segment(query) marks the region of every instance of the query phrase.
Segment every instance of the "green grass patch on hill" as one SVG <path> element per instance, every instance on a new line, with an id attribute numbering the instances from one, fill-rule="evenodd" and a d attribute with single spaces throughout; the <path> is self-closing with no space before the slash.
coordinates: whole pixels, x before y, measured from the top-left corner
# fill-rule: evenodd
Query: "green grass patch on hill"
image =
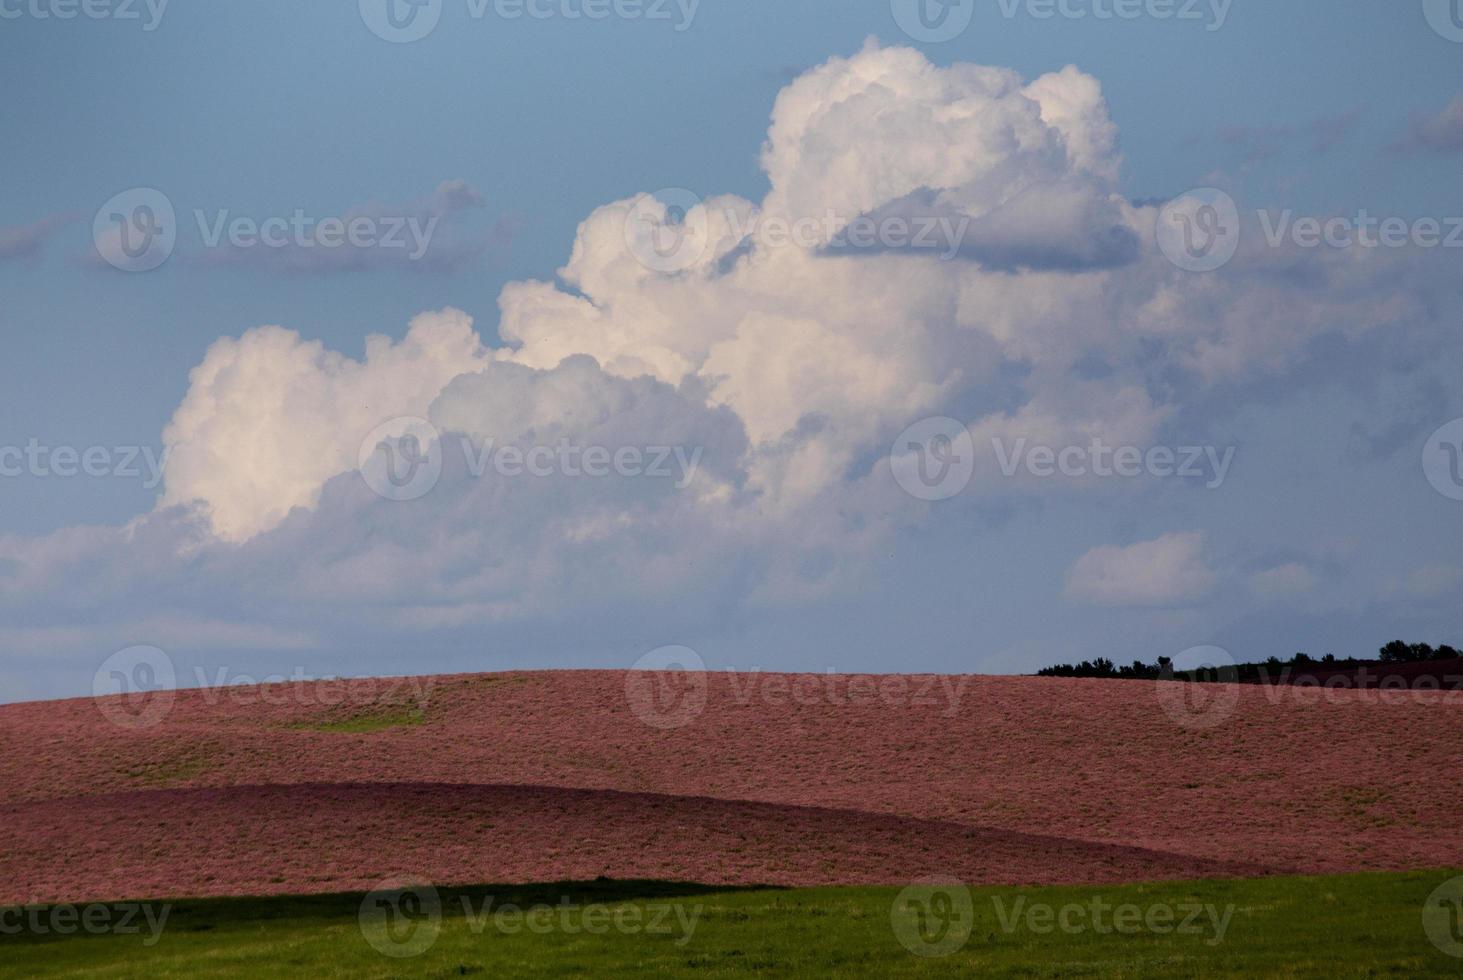
<path id="1" fill-rule="evenodd" d="M 202 775 L 215 764 L 211 751 L 206 747 L 196 746 L 183 753 L 178 753 L 166 758 L 153 760 L 147 763 L 127 763 L 118 765 L 118 772 L 133 783 L 151 788 L 165 788 L 183 784 Z"/>
<path id="2" fill-rule="evenodd" d="M 360 712 L 344 717 L 326 720 L 297 723 L 291 727 L 315 731 L 352 734 L 367 733 L 403 727 L 421 726 L 425 720 L 425 712 L 417 708 L 403 708 L 388 710 L 371 710 Z"/>
<path id="3" fill-rule="evenodd" d="M 1459 976 L 1463 968 L 1424 928 L 1424 906 L 1452 871 L 1315 878 L 1278 878 L 1092 887 L 729 889 L 661 882 L 600 882 L 278 898 L 176 901 L 161 921 L 162 902 L 132 920 L 136 933 L 56 936 L 55 921 L 82 922 L 87 908 L 55 920 L 56 907 L 0 913 L 0 977 L 217 977 L 686 976 L 691 977 L 796 976 L 1234 977 Z M 1429 924 L 1446 937 L 1460 926 L 1439 907 Z M 93 922 L 119 922 L 120 906 L 93 915 Z"/>

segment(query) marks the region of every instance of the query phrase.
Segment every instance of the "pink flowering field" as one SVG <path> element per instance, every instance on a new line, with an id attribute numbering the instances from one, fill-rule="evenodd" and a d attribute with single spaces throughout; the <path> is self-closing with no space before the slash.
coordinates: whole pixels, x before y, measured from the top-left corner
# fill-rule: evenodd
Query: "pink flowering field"
<path id="1" fill-rule="evenodd" d="M 413 875 L 443 884 L 629 878 L 768 885 L 894 884 L 936 873 L 974 883 L 1095 883 L 1200 877 L 1462 866 L 1463 707 L 1447 692 L 1324 691 L 1234 686 L 1197 693 L 1227 700 L 1198 724 L 1175 699 L 1177 685 L 1154 682 L 1013 678 L 881 678 L 810 675 L 680 675 L 672 685 L 703 685 L 704 698 L 645 702 L 646 675 L 589 671 L 437 677 L 406 684 L 362 681 L 179 692 L 154 723 L 139 726 L 147 704 L 84 700 L 0 706 L 0 903 L 343 891 L 366 888 L 387 875 Z"/>

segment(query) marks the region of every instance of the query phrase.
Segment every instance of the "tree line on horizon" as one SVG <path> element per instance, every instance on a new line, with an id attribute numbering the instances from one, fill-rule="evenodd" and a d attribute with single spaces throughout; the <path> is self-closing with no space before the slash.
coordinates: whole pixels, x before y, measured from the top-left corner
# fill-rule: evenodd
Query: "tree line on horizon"
<path id="1" fill-rule="evenodd" d="M 1352 658 L 1339 659 L 1328 653 L 1318 659 L 1300 651 L 1286 661 L 1272 655 L 1265 662 L 1215 666 L 1190 670 L 1174 670 L 1171 657 L 1160 657 L 1152 665 L 1136 659 L 1131 665 L 1119 666 L 1109 659 L 1101 657 L 1076 664 L 1061 664 L 1039 670 L 1036 676 L 1049 677 L 1145 680 L 1169 679 L 1242 681 L 1279 680 L 1286 669 L 1353 668 L 1377 663 L 1392 664 L 1418 663 L 1463 658 L 1463 653 L 1447 644 L 1435 648 L 1427 643 L 1411 644 L 1395 639 L 1382 647 L 1376 660 Z"/>

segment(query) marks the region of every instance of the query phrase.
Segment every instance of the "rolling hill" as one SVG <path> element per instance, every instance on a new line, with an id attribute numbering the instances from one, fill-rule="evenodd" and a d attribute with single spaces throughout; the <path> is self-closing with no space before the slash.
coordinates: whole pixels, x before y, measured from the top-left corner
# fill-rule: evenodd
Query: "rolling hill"
<path id="1" fill-rule="evenodd" d="M 1183 685 L 1159 682 L 980 677 L 905 678 L 758 674 L 661 675 L 587 671 L 446 676 L 403 682 L 325 682 L 181 691 L 162 700 L 90 699 L 0 706 L 0 821 L 0 903 L 350 892 L 390 875 L 412 874 L 443 885 L 611 878 L 798 886 L 896 884 L 939 872 L 973 884 L 1069 884 L 1433 868 L 1463 864 L 1458 827 L 1463 708 L 1451 693 L 1335 691 L 1206 685 L 1207 705 Z"/>

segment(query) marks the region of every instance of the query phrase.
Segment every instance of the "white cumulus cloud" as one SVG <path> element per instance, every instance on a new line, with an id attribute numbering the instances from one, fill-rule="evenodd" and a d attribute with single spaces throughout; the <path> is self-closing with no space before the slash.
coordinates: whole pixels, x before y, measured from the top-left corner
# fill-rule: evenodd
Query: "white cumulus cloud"
<path id="1" fill-rule="evenodd" d="M 1107 605 L 1158 606 L 1178 604 L 1203 597 L 1215 587 L 1219 576 L 1207 565 L 1204 557 L 1205 535 L 1201 532 L 1180 532 L 1126 546 L 1103 546 L 1090 550 L 1075 561 L 1066 574 L 1066 594 L 1069 599 Z"/>
<path id="2" fill-rule="evenodd" d="M 501 291 L 497 347 L 459 310 L 421 313 L 400 341 L 373 335 L 359 360 L 272 325 L 212 345 L 163 436 L 170 455 L 159 509 L 124 528 L 75 528 L 40 539 L 0 538 L 0 602 L 27 632 L 77 621 L 175 621 L 196 607 L 214 620 L 268 621 L 283 634 L 368 642 L 490 623 L 568 623 L 581 616 L 687 623 L 726 620 L 730 609 L 810 601 L 869 581 L 875 555 L 899 529 L 932 513 L 897 487 L 887 461 L 895 436 L 923 416 L 947 415 L 968 423 L 976 444 L 1154 445 L 1188 408 L 1221 405 L 1229 387 L 1284 375 L 1313 355 L 1321 338 L 1349 339 L 1436 323 L 1440 285 L 1403 253 L 1273 250 L 1251 243 L 1221 272 L 1200 276 L 1174 268 L 1154 246 L 1155 206 L 1130 203 L 1118 192 L 1119 142 L 1097 79 L 1071 67 L 1028 81 L 1008 69 L 966 65 L 938 68 L 914 50 L 871 46 L 808 71 L 778 96 L 762 156 L 770 187 L 762 202 L 707 193 L 679 222 L 691 235 L 686 261 L 669 270 L 644 261 L 643 245 L 674 222 L 654 197 L 609 202 L 586 217 L 555 280 L 512 282 Z M 1084 554 L 1068 572 L 1067 596 L 1101 604 L 1165 605 L 1198 600 L 1216 587 L 1198 531 Z M 675 446 L 702 454 L 690 480 L 475 475 L 457 439 L 501 445 Z M 441 484 L 417 501 L 384 501 L 356 473 L 362 440 L 387 419 L 426 418 L 444 435 Z M 842 249 L 757 235 L 758 223 L 920 217 L 968 220 L 968 237 L 945 259 L 914 247 Z M 988 467 L 969 493 L 1045 493 L 1061 481 L 990 480 Z M 446 188 L 442 207 L 462 205 L 463 188 Z"/>

